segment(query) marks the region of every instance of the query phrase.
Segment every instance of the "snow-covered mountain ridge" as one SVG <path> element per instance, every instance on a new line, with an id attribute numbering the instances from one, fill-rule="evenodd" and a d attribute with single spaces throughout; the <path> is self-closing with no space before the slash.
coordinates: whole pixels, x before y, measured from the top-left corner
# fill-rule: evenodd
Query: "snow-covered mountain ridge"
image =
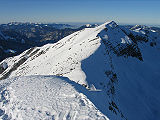
<path id="1" fill-rule="evenodd" d="M 0 115 L 3 120 L 13 119 L 20 120 L 33 120 L 31 119 L 38 120 L 75 120 L 73 119 L 82 120 L 92 119 L 103 120 L 108 120 L 106 116 L 103 115 L 100 111 L 96 109 L 94 105 L 86 96 L 87 95 L 92 94 L 92 93 L 88 91 L 83 87 L 82 86 L 75 83 L 66 78 L 61 77 L 49 76 L 32 76 L 28 77 L 19 77 L 12 79 L 6 79 L 5 81 L 1 81 L 0 84 L 1 91 L 0 108 Z M 80 90 L 83 93 L 79 93 Z"/>
<path id="2" fill-rule="evenodd" d="M 80 85 L 83 85 L 88 90 L 93 89 L 99 91 L 99 97 L 87 96 L 90 101 L 94 104 L 97 109 L 110 119 L 113 120 L 127 119 L 130 120 L 149 120 L 158 119 L 160 114 L 160 110 L 158 109 L 160 106 L 160 97 L 158 94 L 160 83 L 159 81 L 160 75 L 158 71 L 160 71 L 160 62 L 159 64 L 160 56 L 159 50 L 160 48 L 160 35 L 154 31 L 149 29 L 142 32 L 143 28 L 141 29 L 135 28 L 131 30 L 119 27 L 114 21 L 110 22 L 107 22 L 97 27 L 93 28 L 87 28 L 80 31 L 74 33 L 66 37 L 58 42 L 54 44 L 48 44 L 42 47 L 32 48 L 15 57 L 8 58 L 1 62 L 0 73 L 0 80 L 19 76 L 42 75 L 53 75 L 67 77 L 72 81 Z M 7 67 L 3 67 L 4 63 Z"/>
<path id="3" fill-rule="evenodd" d="M 85 76 L 82 71 L 81 68 L 81 61 L 86 58 L 93 54 L 101 44 L 101 40 L 105 40 L 109 39 L 106 37 L 111 37 L 109 38 L 113 40 L 111 44 L 112 44 L 111 48 L 116 48 L 119 44 L 123 43 L 124 44 L 130 44 L 132 43 L 131 39 L 124 34 L 119 28 L 114 29 L 117 25 L 116 23 L 112 22 L 108 24 L 106 23 L 98 27 L 94 28 L 90 28 L 79 31 L 63 39 L 55 44 L 48 44 L 40 48 L 31 48 L 30 50 L 26 51 L 19 56 L 15 57 L 14 62 L 11 62 L 14 60 L 10 58 L 4 61 L 12 61 L 8 63 L 8 67 L 1 76 L 5 76 L 5 73 L 7 73 L 11 70 L 12 72 L 10 76 L 10 77 L 14 76 L 35 75 L 62 75 L 70 78 L 71 80 L 82 82 L 82 78 L 84 79 L 82 84 L 86 84 L 85 80 Z M 23 68 L 22 70 L 19 66 L 17 70 L 13 71 L 10 69 L 14 68 L 15 64 L 15 63 L 19 63 Z M 73 72 L 78 73 L 80 74 L 74 79 L 70 77 L 69 77 L 71 73 L 73 78 Z M 106 25 L 110 28 L 108 36 L 106 35 L 105 34 L 107 28 Z M 22 65 L 17 61 L 21 61 L 27 63 Z M 118 34 L 117 36 L 121 38 L 115 39 L 114 33 L 115 35 Z M 41 67 L 44 68 L 45 66 L 46 70 L 42 69 L 38 69 Z M 27 64 L 31 64 L 26 68 L 28 69 L 25 69 Z M 64 55 L 65 59 L 62 59 Z M 79 76 L 81 80 L 79 80 L 78 76 Z M 63 68 L 65 70 L 60 70 Z M 117 52 L 115 49 L 115 52 Z M 77 71 L 79 72 L 74 72 Z"/>

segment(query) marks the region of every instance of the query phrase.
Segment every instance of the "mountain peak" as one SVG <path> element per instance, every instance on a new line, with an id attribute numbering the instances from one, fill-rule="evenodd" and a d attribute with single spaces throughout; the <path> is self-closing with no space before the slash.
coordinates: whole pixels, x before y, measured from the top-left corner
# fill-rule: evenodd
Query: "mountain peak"
<path id="1" fill-rule="evenodd" d="M 103 24 L 103 25 L 107 26 L 105 27 L 109 26 L 113 28 L 117 26 L 118 26 L 116 22 L 114 21 L 108 21 Z"/>

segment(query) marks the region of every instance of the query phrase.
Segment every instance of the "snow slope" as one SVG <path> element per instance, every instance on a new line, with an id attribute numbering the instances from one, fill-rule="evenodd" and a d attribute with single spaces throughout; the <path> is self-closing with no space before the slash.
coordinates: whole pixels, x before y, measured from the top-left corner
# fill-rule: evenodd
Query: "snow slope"
<path id="1" fill-rule="evenodd" d="M 87 84 L 85 73 L 81 70 L 81 61 L 87 58 L 95 52 L 100 45 L 101 47 L 101 39 L 97 34 L 99 33 L 106 27 L 107 23 L 104 24 L 95 28 L 89 28 L 76 32 L 54 44 L 48 44 L 40 48 L 36 48 L 31 50 L 31 53 L 28 49 L 28 54 L 27 51 L 26 51 L 19 56 L 16 56 L 14 59 L 10 58 L 6 60 L 5 60 L 8 64 L 8 69 L 1 75 L 5 75 L 8 71 L 14 67 L 15 63 L 19 61 L 20 59 L 27 58 L 25 62 L 23 64 L 10 74 L 10 77 L 16 76 L 41 75 L 58 75 L 67 77 L 72 80 L 81 84 Z M 122 43 L 120 42 L 125 43 L 131 42 L 127 36 L 121 31 L 121 32 L 120 32 L 116 30 L 112 31 L 109 31 L 110 39 L 115 40 L 114 42 L 115 46 L 117 42 Z M 111 28 L 112 24 L 114 25 L 117 23 L 111 22 L 109 27 Z M 117 37 L 118 37 L 116 40 L 114 34 L 118 34 Z"/>
<path id="2" fill-rule="evenodd" d="M 7 61 L 9 62 L 8 64 L 9 68 L 13 67 L 14 63 L 18 61 L 19 60 L 21 56 L 30 56 L 25 62 L 26 64 L 21 65 L 17 70 L 12 72 L 10 76 L 16 76 L 33 75 L 37 75 L 35 74 L 42 75 L 55 75 L 60 74 L 58 75 L 64 74 L 62 75 L 70 78 L 70 79 L 75 81 L 77 82 L 86 83 L 85 79 L 85 75 L 81 69 L 81 60 L 85 59 L 86 58 L 94 52 L 100 45 L 100 38 L 96 37 L 97 34 L 101 31 L 104 26 L 100 26 L 99 29 L 93 29 L 89 28 L 81 31 L 76 32 L 73 34 L 61 40 L 55 44 L 50 44 L 46 45 L 41 48 L 36 48 L 28 55 L 24 54 L 28 51 L 25 52 L 21 55 L 14 58 L 14 60 L 9 58 Z M 21 72 L 21 68 L 25 68 L 22 70 Z M 33 54 L 33 55 L 30 54 L 34 53 Z M 40 56 L 37 55 L 40 54 Z M 85 52 L 88 51 L 87 53 Z M 42 68 L 44 69 L 39 69 Z M 4 71 L 7 72 L 9 71 Z"/>
<path id="3" fill-rule="evenodd" d="M 108 118 L 103 115 L 83 93 L 89 94 L 89 92 L 84 89 L 85 88 L 75 83 L 70 81 L 69 79 L 61 77 L 49 76 L 31 76 L 29 77 L 20 77 L 12 79 L 6 79 L 5 81 L 1 81 L 0 84 L 0 92 L 1 96 L 0 101 L 0 116 L 2 120 L 6 120 L 10 119 L 21 120 L 21 119 L 26 120 L 33 120 L 31 119 L 38 120 L 91 120 L 95 119 L 100 120 L 108 120 Z"/>
<path id="4" fill-rule="evenodd" d="M 111 120 L 122 120 L 120 119 L 129 120 L 157 120 L 160 116 L 160 112 L 159 108 L 160 102 L 160 96 L 158 95 L 160 83 L 159 81 L 160 75 L 159 73 L 160 69 L 160 35 L 153 31 L 149 29 L 143 28 L 136 28 L 133 30 L 123 29 L 117 25 L 114 21 L 110 22 L 107 22 L 97 27 L 93 28 L 87 28 L 80 31 L 74 33 L 66 37 L 58 42 L 54 44 L 48 44 L 42 47 L 32 48 L 24 52 L 20 55 L 12 58 L 8 58 L 0 63 L 7 63 L 7 68 L 1 69 L 0 74 L 0 80 L 20 76 L 43 75 L 53 75 L 67 77 L 72 81 L 80 86 L 84 86 L 83 88 L 90 93 L 83 92 L 96 108 L 97 109 Z M 95 90 L 91 92 L 88 90 Z"/>

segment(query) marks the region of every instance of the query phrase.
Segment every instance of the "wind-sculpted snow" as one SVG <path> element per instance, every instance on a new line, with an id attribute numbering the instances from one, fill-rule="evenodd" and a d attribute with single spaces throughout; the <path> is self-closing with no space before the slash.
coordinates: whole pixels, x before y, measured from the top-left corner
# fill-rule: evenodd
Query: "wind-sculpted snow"
<path id="1" fill-rule="evenodd" d="M 0 92 L 1 96 L 0 101 L 0 116 L 2 120 L 12 119 L 12 120 L 16 119 L 17 120 L 23 119 L 24 120 L 46 120 L 44 119 L 51 120 L 91 120 L 95 119 L 100 120 L 107 120 L 109 119 L 98 110 L 96 108 L 89 99 L 85 96 L 91 94 L 83 87 L 79 85 L 74 82 L 71 82 L 69 79 L 61 77 L 49 76 L 32 76 L 30 77 L 21 77 L 10 79 L 6 79 L 5 81 L 1 81 L 0 84 Z"/>
<path id="2" fill-rule="evenodd" d="M 160 85 L 159 81 L 160 75 L 159 73 L 160 69 L 160 36 L 157 32 L 144 28 L 132 30 L 122 28 L 112 21 L 113 22 L 107 22 L 95 28 L 87 28 L 72 34 L 54 44 L 48 44 L 44 46 L 30 49 L 24 52 L 20 55 L 12 58 L 9 58 L 1 62 L 1 66 L 4 62 L 7 67 L 1 70 L 0 79 L 10 78 L 19 76 L 42 75 L 52 75 L 68 77 L 67 82 L 72 84 L 76 90 L 86 96 L 88 101 L 105 116 L 112 120 L 156 120 L 160 118 L 160 97 L 158 93 L 160 91 L 159 87 Z M 92 117 L 91 116 L 87 113 L 87 117 Z M 44 79 L 51 79 L 47 77 Z M 95 116 L 96 113 L 92 115 Z"/>

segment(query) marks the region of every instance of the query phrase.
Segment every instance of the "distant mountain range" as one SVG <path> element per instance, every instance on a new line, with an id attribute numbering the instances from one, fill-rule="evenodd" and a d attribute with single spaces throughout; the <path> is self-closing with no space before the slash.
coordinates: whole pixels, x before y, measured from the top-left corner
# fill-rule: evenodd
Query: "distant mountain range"
<path id="1" fill-rule="evenodd" d="M 67 36 L 71 34 L 76 31 L 80 30 L 87 27 L 95 27 L 95 25 L 91 25 L 89 24 L 82 26 L 78 27 L 80 28 L 75 28 L 75 26 L 73 26 L 66 24 L 50 24 L 32 23 L 25 23 L 14 22 L 6 24 L 1 24 L 0 27 L 0 61 L 1 61 L 5 58 L 19 54 L 25 50 L 36 46 L 41 46 L 48 43 L 54 43 Z"/>

